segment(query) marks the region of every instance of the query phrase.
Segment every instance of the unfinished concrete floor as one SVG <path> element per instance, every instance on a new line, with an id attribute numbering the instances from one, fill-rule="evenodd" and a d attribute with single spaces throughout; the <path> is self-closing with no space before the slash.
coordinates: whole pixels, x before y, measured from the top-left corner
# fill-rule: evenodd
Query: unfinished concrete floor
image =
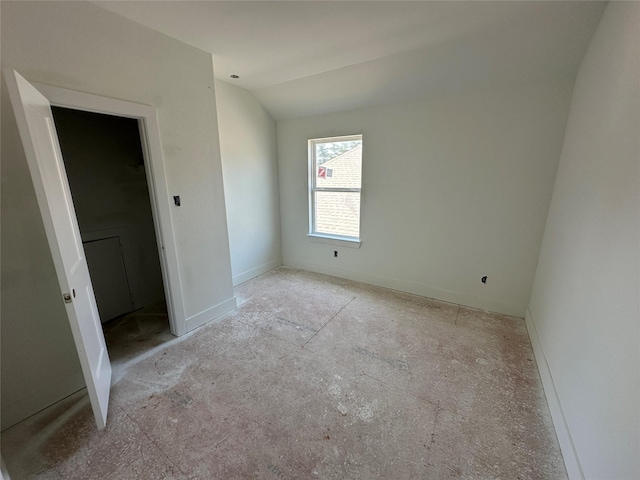
<path id="1" fill-rule="evenodd" d="M 121 328 L 125 342 L 136 343 L 137 357 L 128 348 L 111 349 L 112 360 L 118 367 L 113 386 L 107 428 L 97 432 L 86 395 L 76 394 L 6 431 L 2 434 L 2 451 L 13 480 L 28 478 L 73 479 L 229 479 L 238 478 L 281 479 L 563 479 L 566 475 L 523 320 L 283 267 L 236 287 L 238 310 L 179 339 L 166 337 L 166 330 L 154 327 L 154 315 L 145 328 Z M 114 358 L 117 351 L 129 352 L 123 361 Z"/>

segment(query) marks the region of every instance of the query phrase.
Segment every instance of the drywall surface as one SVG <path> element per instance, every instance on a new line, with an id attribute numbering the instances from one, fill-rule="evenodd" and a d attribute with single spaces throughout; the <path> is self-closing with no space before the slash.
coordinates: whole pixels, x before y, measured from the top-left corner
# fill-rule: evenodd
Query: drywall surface
<path id="1" fill-rule="evenodd" d="M 303 268 L 470 306 L 523 317 L 528 302 L 563 137 L 573 80 L 559 81 L 516 86 L 502 86 L 406 104 L 302 118 L 278 122 L 278 145 L 284 265 Z M 361 249 L 347 248 L 313 242 L 308 237 L 307 139 L 363 133 L 363 170 L 361 212 Z M 483 275 L 489 276 L 485 286 L 480 281 Z"/>
<path id="2" fill-rule="evenodd" d="M 640 448 L 640 348 L 639 268 L 640 220 L 640 94 L 640 4 L 633 2 L 611 2 L 607 8 L 580 69 L 575 86 L 563 148 L 529 308 L 554 385 L 545 385 L 547 396 L 552 395 L 554 386 L 564 419 L 556 415 L 554 423 L 566 424 L 571 440 L 562 446 L 565 457 L 575 454 L 576 465 L 571 478 L 604 479 L 623 479 L 640 478 L 639 452 Z"/>
<path id="3" fill-rule="evenodd" d="M 135 299 L 136 309 L 165 301 L 159 257 L 137 120 L 54 107 L 54 117 L 80 230 L 85 242 L 87 233 L 92 232 L 96 238 L 105 238 L 98 235 L 111 235 L 114 229 L 124 228 L 127 233 L 132 255 L 135 261 L 135 270 L 126 274 L 136 277 L 129 279 L 139 284 L 140 298 Z"/>
<path id="4" fill-rule="evenodd" d="M 186 319 L 197 318 L 199 322 L 218 305 L 232 303 L 233 295 L 215 106 L 212 59 L 210 55 L 134 23 L 87 2 L 2 2 L 2 67 L 14 68 L 29 80 L 149 105 L 157 108 L 168 189 L 171 195 L 182 195 L 182 207 L 172 209 L 173 234 L 176 243 Z M 2 428 L 84 386 L 71 337 L 26 161 L 3 79 L 2 86 Z"/>
<path id="5" fill-rule="evenodd" d="M 215 84 L 218 120 L 231 258 L 234 286 L 282 264 L 276 140 L 276 124 L 259 102 L 247 90 L 216 80 Z"/>

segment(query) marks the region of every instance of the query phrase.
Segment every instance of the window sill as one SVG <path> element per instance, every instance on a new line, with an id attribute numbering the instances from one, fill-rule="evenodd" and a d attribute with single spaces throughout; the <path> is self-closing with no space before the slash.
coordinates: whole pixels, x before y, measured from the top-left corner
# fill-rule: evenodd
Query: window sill
<path id="1" fill-rule="evenodd" d="M 340 238 L 327 235 L 315 234 L 307 234 L 307 236 L 311 242 L 329 244 L 337 246 L 341 246 L 349 248 L 354 248 L 359 249 L 361 245 L 362 241 L 355 239 L 351 240 L 351 239 Z"/>

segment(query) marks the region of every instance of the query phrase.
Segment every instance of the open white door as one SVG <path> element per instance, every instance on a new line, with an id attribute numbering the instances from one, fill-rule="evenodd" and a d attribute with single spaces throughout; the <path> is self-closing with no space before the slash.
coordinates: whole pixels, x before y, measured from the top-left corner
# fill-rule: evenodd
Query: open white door
<path id="1" fill-rule="evenodd" d="M 98 429 L 104 428 L 106 423 L 111 377 L 111 368 L 74 208 L 49 101 L 38 90 L 15 71 L 7 69 L 5 76 L 11 101 L 31 174 L 61 290 L 60 302 L 64 301 Z"/>

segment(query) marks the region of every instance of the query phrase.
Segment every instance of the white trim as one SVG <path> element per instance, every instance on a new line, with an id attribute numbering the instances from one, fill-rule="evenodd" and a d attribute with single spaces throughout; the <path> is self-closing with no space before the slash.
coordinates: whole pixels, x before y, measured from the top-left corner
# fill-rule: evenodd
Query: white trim
<path id="1" fill-rule="evenodd" d="M 237 307 L 236 298 L 235 296 L 219 304 L 191 317 L 186 320 L 188 331 L 191 331 L 233 310 Z"/>
<path id="2" fill-rule="evenodd" d="M 105 113 L 137 119 L 145 117 L 149 115 L 155 115 L 155 107 L 87 93 L 39 83 L 32 81 L 32 85 L 44 95 L 53 105 L 96 113 Z"/>
<path id="3" fill-rule="evenodd" d="M 307 234 L 309 241 L 316 243 L 320 243 L 351 248 L 360 248 L 362 242 L 357 239 L 350 239 L 346 237 L 335 237 L 333 236 L 314 233 L 315 234 Z"/>
<path id="4" fill-rule="evenodd" d="M 174 229 L 170 210 L 172 203 L 172 198 L 169 194 L 164 167 L 161 145 L 159 125 L 156 111 L 154 107 L 152 116 L 139 119 L 139 122 L 145 167 L 147 172 L 148 184 L 158 243 L 159 254 L 171 331 L 176 336 L 181 336 L 188 332 L 182 287 L 180 276 L 176 243 L 173 235 Z"/>
<path id="5" fill-rule="evenodd" d="M 268 272 L 282 265 L 282 258 L 277 258 L 261 265 L 257 267 L 246 271 L 233 277 L 233 285 L 234 287 L 251 279 Z"/>
<path id="6" fill-rule="evenodd" d="M 359 141 L 363 145 L 363 134 L 353 134 L 349 135 L 308 139 L 308 220 L 309 224 L 308 231 L 308 235 L 319 238 L 359 242 L 359 239 L 350 238 L 344 236 L 334 235 L 316 231 L 315 224 L 315 203 L 314 194 L 319 191 L 326 192 L 347 192 L 358 193 L 361 199 L 361 192 L 362 188 L 337 188 L 317 187 L 316 174 L 317 167 L 316 160 L 316 150 L 315 146 L 320 143 L 332 143 L 354 141 Z M 359 228 L 361 221 L 361 207 L 358 217 Z M 320 243 L 331 243 L 325 241 Z"/>
<path id="7" fill-rule="evenodd" d="M 303 260 L 284 257 L 283 262 L 284 266 L 306 270 L 378 286 L 425 297 L 507 315 L 523 319 L 526 306 L 505 302 L 490 298 L 450 291 L 431 286 L 403 280 L 381 276 L 314 263 Z"/>
<path id="8" fill-rule="evenodd" d="M 314 142 L 324 143 L 344 141 L 352 141 L 363 140 L 363 134 L 351 134 L 349 135 L 344 135 L 328 137 L 316 138 L 308 139 Z"/>
<path id="9" fill-rule="evenodd" d="M 109 114 L 137 119 L 140 127 L 141 141 L 149 190 L 164 285 L 171 331 L 175 336 L 180 336 L 188 332 L 179 270 L 176 244 L 173 234 L 174 229 L 170 210 L 172 201 L 168 191 L 160 138 L 159 124 L 155 107 L 66 89 L 37 83 L 32 84 L 50 101 L 52 105 L 97 113 Z"/>
<path id="10" fill-rule="evenodd" d="M 539 338 L 533 317 L 529 308 L 527 308 L 525 316 L 525 321 L 529 335 L 547 401 L 564 461 L 568 476 L 570 480 L 584 480 L 585 476 L 563 411 L 561 402 L 556 389 L 552 374 L 550 369 Z"/>
<path id="11" fill-rule="evenodd" d="M 316 186 L 314 189 L 315 192 L 323 192 L 354 193 L 361 193 L 361 189 L 353 188 L 338 188 L 318 187 Z"/>

